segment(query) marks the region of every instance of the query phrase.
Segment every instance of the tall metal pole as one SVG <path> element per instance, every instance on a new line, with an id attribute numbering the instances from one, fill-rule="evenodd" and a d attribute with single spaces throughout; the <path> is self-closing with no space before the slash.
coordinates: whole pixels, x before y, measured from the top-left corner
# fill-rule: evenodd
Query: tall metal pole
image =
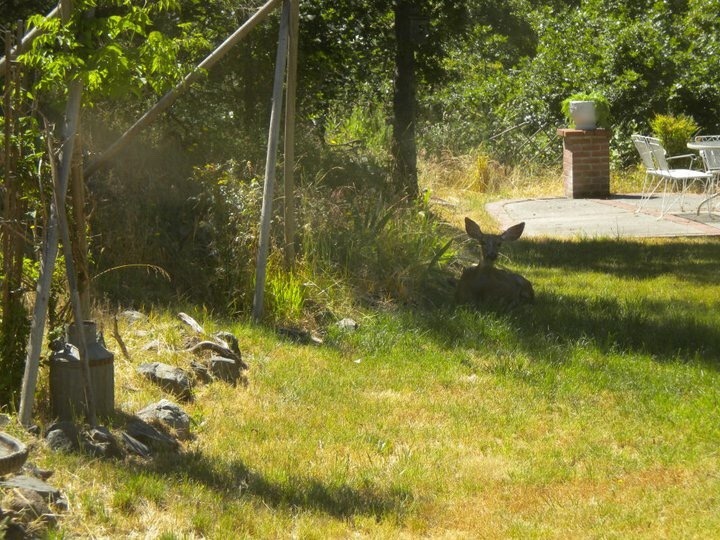
<path id="1" fill-rule="evenodd" d="M 295 260 L 295 239 L 296 227 L 295 204 L 295 184 L 294 177 L 295 155 L 294 149 L 295 143 L 295 127 L 296 105 L 298 50 L 299 34 L 299 0 L 290 0 L 289 49 L 288 58 L 285 118 L 284 157 L 284 212 L 285 234 L 285 264 L 287 269 L 293 269 Z"/>
<path id="2" fill-rule="evenodd" d="M 255 293 L 253 305 L 253 319 L 257 322 L 262 318 L 264 307 L 264 293 L 271 221 L 272 215 L 272 203 L 274 187 L 277 152 L 279 142 L 280 118 L 282 106 L 283 84 L 287 55 L 289 18 L 290 12 L 290 0 L 284 0 L 283 9 L 281 17 L 275 72 L 271 113 L 268 141 L 261 218 L 258 254 L 257 259 Z"/>

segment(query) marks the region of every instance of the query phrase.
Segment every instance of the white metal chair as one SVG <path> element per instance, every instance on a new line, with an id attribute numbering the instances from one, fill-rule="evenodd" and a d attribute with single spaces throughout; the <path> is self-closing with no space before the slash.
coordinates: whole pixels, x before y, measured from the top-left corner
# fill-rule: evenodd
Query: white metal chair
<path id="1" fill-rule="evenodd" d="M 706 172 L 712 173 L 713 177 L 706 193 L 706 198 L 698 207 L 697 213 L 699 214 L 702 205 L 717 197 L 720 193 L 717 192 L 720 185 L 720 135 L 707 135 L 703 136 L 695 136 L 695 143 L 718 143 L 716 147 L 707 147 L 698 151 L 703 163 Z M 710 206 L 708 203 L 708 211 L 710 214 Z"/>
<path id="2" fill-rule="evenodd" d="M 692 169 L 696 155 L 688 154 L 668 157 L 659 139 L 635 134 L 631 137 L 646 167 L 646 175 L 641 198 L 636 211 L 640 210 L 661 187 L 662 189 L 662 201 L 660 213 L 660 218 L 670 209 L 678 200 L 683 211 L 684 198 L 685 194 L 694 183 L 699 182 L 706 193 L 713 179 L 712 173 Z M 690 159 L 690 168 L 671 168 L 668 162 L 679 159 Z"/>

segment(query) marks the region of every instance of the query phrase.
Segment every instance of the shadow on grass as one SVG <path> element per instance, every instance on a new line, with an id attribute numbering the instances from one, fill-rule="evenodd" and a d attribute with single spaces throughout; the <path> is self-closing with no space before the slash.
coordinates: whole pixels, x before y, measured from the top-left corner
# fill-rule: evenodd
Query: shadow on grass
<path id="1" fill-rule="evenodd" d="M 542 286 L 541 278 L 535 278 L 536 302 L 509 312 L 475 311 L 468 309 L 456 309 L 446 291 L 435 296 L 446 296 L 445 302 L 406 311 L 411 320 L 406 322 L 429 336 L 442 347 L 452 347 L 520 349 L 535 359 L 559 361 L 559 356 L 568 354 L 568 349 L 582 342 L 604 353 L 619 352 L 650 355 L 657 361 L 698 361 L 720 370 L 720 310 L 715 319 L 700 311 L 708 308 L 682 299 L 682 291 L 671 301 L 658 300 L 643 293 L 632 299 L 610 293 L 600 297 L 589 285 L 586 295 L 564 295 L 562 291 L 552 292 Z M 621 240 L 527 240 L 505 247 L 511 262 L 507 266 L 526 275 L 536 271 L 562 275 L 583 272 L 603 273 L 628 280 L 627 287 L 665 275 L 687 283 L 688 287 L 720 284 L 720 240 L 713 239 L 676 239 L 643 241 Z M 708 301 L 716 302 L 715 297 L 709 296 Z M 525 272 L 522 267 L 534 269 Z"/>
<path id="2" fill-rule="evenodd" d="M 648 301 L 628 306 L 613 299 L 572 299 L 549 294 L 540 294 L 533 306 L 526 306 L 511 313 L 475 312 L 468 308 L 453 309 L 449 307 L 437 313 L 417 311 L 411 314 L 410 325 L 415 325 L 443 348 L 467 347 L 480 350 L 505 349 L 520 349 L 538 361 L 560 361 L 570 348 L 580 344 L 590 346 L 605 354 L 620 352 L 651 355 L 657 361 L 675 361 L 679 359 L 698 361 L 720 370 L 720 327 L 700 321 L 692 315 L 693 304 L 679 305 Z"/>
<path id="3" fill-rule="evenodd" d="M 585 271 L 605 273 L 625 278 L 647 279 L 667 274 L 695 283 L 720 283 L 720 237 L 711 238 L 647 240 L 643 241 L 623 239 L 614 240 L 608 239 L 563 240 L 549 239 L 526 240 L 514 246 L 509 246 L 507 251 L 512 253 L 513 262 L 538 268 L 561 269 L 571 272 Z"/>
<path id="4" fill-rule="evenodd" d="M 379 519 L 389 515 L 400 516 L 408 501 L 413 499 L 412 493 L 402 490 L 385 491 L 372 486 L 357 488 L 344 484 L 326 484 L 316 479 L 291 476 L 281 483 L 271 481 L 256 471 L 250 469 L 241 461 L 212 460 L 200 452 L 193 451 L 181 454 L 167 453 L 157 455 L 146 466 L 146 470 L 161 475 L 175 477 L 181 480 L 189 479 L 204 485 L 218 493 L 223 493 L 225 498 L 234 500 L 249 496 L 258 498 L 271 508 L 299 508 L 319 511 L 343 520 L 355 515 L 365 515 Z"/>

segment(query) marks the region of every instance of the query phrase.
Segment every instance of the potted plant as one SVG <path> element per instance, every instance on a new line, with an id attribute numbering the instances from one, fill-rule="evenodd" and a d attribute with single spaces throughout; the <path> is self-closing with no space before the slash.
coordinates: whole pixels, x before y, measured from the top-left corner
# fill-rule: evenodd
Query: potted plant
<path id="1" fill-rule="evenodd" d="M 589 130 L 594 129 L 598 127 L 606 129 L 610 129 L 610 109 L 608 100 L 598 92 L 585 93 L 581 92 L 573 94 L 562 102 L 562 111 L 566 118 L 570 128 Z"/>

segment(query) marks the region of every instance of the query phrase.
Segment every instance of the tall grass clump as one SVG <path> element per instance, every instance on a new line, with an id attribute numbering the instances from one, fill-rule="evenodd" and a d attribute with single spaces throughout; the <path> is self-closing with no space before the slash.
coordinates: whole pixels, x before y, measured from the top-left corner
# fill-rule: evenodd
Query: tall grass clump
<path id="1" fill-rule="evenodd" d="M 346 186 L 333 189 L 316 187 L 315 195 L 306 197 L 303 202 L 304 229 L 303 234 L 303 259 L 315 275 L 330 274 L 346 280 L 360 298 L 374 302 L 389 300 L 416 304 L 430 300 L 439 301 L 443 287 L 444 269 L 452 258 L 452 239 L 429 209 L 427 199 L 419 202 L 394 201 L 379 190 Z"/>

